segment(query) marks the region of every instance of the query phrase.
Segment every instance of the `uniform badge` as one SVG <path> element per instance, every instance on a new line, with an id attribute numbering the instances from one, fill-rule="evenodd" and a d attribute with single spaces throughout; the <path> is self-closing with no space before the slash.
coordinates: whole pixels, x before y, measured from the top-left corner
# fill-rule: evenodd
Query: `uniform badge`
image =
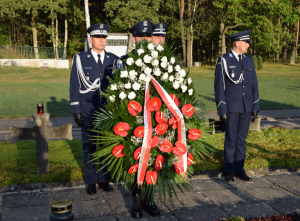
<path id="1" fill-rule="evenodd" d="M 163 28 L 163 24 L 160 24 L 160 28 Z"/>
<path id="2" fill-rule="evenodd" d="M 148 22 L 146 21 L 144 21 L 143 24 L 144 26 L 148 26 Z"/>
<path id="3" fill-rule="evenodd" d="M 100 28 L 103 29 L 103 24 L 100 24 Z"/>
<path id="4" fill-rule="evenodd" d="M 229 57 L 233 58 L 233 56 L 230 52 L 229 55 Z"/>
<path id="5" fill-rule="evenodd" d="M 89 76 L 87 76 L 86 79 L 89 80 Z"/>
<path id="6" fill-rule="evenodd" d="M 234 78 L 235 76 L 235 74 L 232 70 L 231 77 Z"/>
<path id="7" fill-rule="evenodd" d="M 109 58 L 108 54 L 107 57 L 108 58 Z"/>
<path id="8" fill-rule="evenodd" d="M 87 55 L 88 59 L 90 56 L 91 55 Z"/>
<path id="9" fill-rule="evenodd" d="M 229 66 L 229 68 L 236 68 L 236 66 Z"/>

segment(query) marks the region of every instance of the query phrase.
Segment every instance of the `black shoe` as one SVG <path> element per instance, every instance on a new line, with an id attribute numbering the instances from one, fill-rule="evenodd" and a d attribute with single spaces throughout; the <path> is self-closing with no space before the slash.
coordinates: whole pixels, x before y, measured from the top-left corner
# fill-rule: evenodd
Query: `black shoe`
<path id="1" fill-rule="evenodd" d="M 131 216 L 134 218 L 138 218 L 142 217 L 143 213 L 142 215 L 142 199 L 141 192 L 140 190 L 136 190 L 132 192 L 134 202 L 131 210 Z"/>
<path id="2" fill-rule="evenodd" d="M 234 177 L 232 173 L 228 173 L 226 176 L 225 181 L 230 182 L 230 181 L 234 181 Z"/>
<path id="3" fill-rule="evenodd" d="M 104 191 L 109 192 L 113 191 L 113 189 L 110 185 L 109 183 L 98 183 L 98 187 L 99 189 L 103 189 Z"/>
<path id="4" fill-rule="evenodd" d="M 88 184 L 87 189 L 86 188 L 87 193 L 91 195 L 96 194 L 96 184 Z"/>
<path id="5" fill-rule="evenodd" d="M 241 173 L 243 174 L 239 174 L 238 178 L 239 176 L 239 179 L 246 181 L 249 181 L 253 179 L 245 174 L 247 173 Z"/>
<path id="6" fill-rule="evenodd" d="M 150 205 L 151 204 L 149 204 L 144 201 L 143 204 L 143 208 L 148 211 L 148 212 L 150 216 L 155 216 L 153 217 L 158 216 L 160 215 L 160 211 L 159 209 L 154 202 Z"/>

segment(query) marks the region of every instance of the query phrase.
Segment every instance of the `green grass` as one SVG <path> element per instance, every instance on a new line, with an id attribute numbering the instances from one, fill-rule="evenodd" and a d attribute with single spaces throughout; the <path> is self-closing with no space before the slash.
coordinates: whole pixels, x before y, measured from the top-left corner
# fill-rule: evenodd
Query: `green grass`
<path id="1" fill-rule="evenodd" d="M 55 69 L 41 70 L 37 68 L 15 67 L 5 67 L 0 70 L 0 118 L 19 118 L 26 117 L 30 118 L 32 113 L 36 113 L 36 104 L 41 102 L 44 103 L 45 111 L 51 114 L 51 116 L 71 116 L 69 101 L 69 83 L 70 69 Z M 300 108 L 300 65 L 293 66 L 277 64 L 264 64 L 263 70 L 257 72 L 260 96 L 260 105 L 261 109 L 291 108 Z M 214 66 L 205 66 L 200 68 L 193 67 L 190 71 L 190 76 L 192 77 L 199 99 L 206 104 L 208 111 L 215 111 L 216 107 L 214 99 Z"/>
<path id="2" fill-rule="evenodd" d="M 37 173 L 37 164 L 35 154 L 35 141 L 30 141 L 18 142 L 11 145 L 7 142 L 0 142 L 0 186 L 5 186 L 15 184 L 31 183 L 50 182 L 63 182 L 73 180 L 83 179 L 82 151 L 81 140 L 64 140 L 62 141 L 53 141 L 49 142 L 50 173 L 46 175 L 41 175 Z M 300 130 L 273 128 L 269 129 L 265 129 L 260 133 L 250 131 L 247 140 L 247 158 L 245 164 L 245 169 L 257 168 L 271 166 L 271 167 L 286 166 L 292 168 L 300 167 Z M 209 143 L 219 150 L 214 156 L 204 161 L 197 165 L 194 165 L 196 170 L 214 170 L 223 168 L 223 150 L 224 134 L 218 134 L 211 136 Z"/>

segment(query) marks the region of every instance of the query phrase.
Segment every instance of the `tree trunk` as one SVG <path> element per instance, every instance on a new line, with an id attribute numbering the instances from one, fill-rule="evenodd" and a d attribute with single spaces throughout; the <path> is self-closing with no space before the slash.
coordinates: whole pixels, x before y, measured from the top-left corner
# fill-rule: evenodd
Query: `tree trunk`
<path id="1" fill-rule="evenodd" d="M 276 61 L 279 61 L 279 57 L 280 43 L 280 32 L 278 32 L 277 35 L 278 39 L 277 44 L 277 48 Z M 278 21 L 278 26 L 280 26 L 281 19 L 279 16 Z"/>
<path id="2" fill-rule="evenodd" d="M 86 28 L 88 29 L 90 26 L 90 17 L 89 13 L 88 0 L 84 0 L 85 9 L 86 23 Z M 87 35 L 87 39 L 89 48 L 92 48 L 92 46 L 90 42 L 89 43 L 89 39 L 90 35 L 88 33 Z"/>
<path id="3" fill-rule="evenodd" d="M 192 67 L 192 63 L 191 59 L 192 55 L 191 56 L 192 52 L 191 50 L 192 48 L 192 42 L 191 37 L 192 39 L 192 32 L 191 34 L 192 28 L 192 20 L 191 16 L 192 18 L 191 9 L 191 0 L 188 0 L 188 16 L 189 26 L 187 30 L 187 36 L 186 34 L 187 42 L 187 56 L 186 54 L 187 58 L 186 67 L 190 68 Z"/>
<path id="4" fill-rule="evenodd" d="M 203 36 L 201 36 L 202 40 L 202 62 L 205 62 L 206 60 L 206 50 L 205 37 Z"/>
<path id="5" fill-rule="evenodd" d="M 52 17 L 51 22 L 51 36 L 53 45 L 54 57 L 56 57 L 56 52 L 55 47 L 56 49 L 56 45 L 55 42 L 56 44 L 55 37 L 55 31 L 54 20 Z M 53 14 L 53 10 L 51 10 L 51 14 Z"/>
<path id="6" fill-rule="evenodd" d="M 297 21 L 294 25 L 293 30 L 294 33 L 292 34 L 294 34 L 293 39 L 291 51 L 290 64 L 295 64 L 296 56 L 296 50 L 297 50 L 296 46 L 297 36 L 297 31 L 298 23 Z"/>
<path id="7" fill-rule="evenodd" d="M 214 34 L 212 31 L 211 38 L 211 62 L 215 61 L 214 60 Z"/>
<path id="8" fill-rule="evenodd" d="M 58 58 L 58 20 L 56 16 L 56 28 L 55 32 L 56 36 L 55 43 L 55 54 L 57 60 Z"/>
<path id="9" fill-rule="evenodd" d="M 184 0 L 177 0 L 179 1 L 180 17 L 180 22 L 181 36 L 182 44 L 183 56 L 183 60 L 185 67 L 187 64 L 187 62 L 186 57 L 187 59 L 186 52 L 186 41 L 185 36 L 183 23 L 184 9 Z"/>
<path id="10" fill-rule="evenodd" d="M 68 25 L 67 14 L 65 14 L 65 33 L 64 46 L 64 50 L 63 59 L 66 59 L 67 57 L 67 47 L 68 33 Z"/>
<path id="11" fill-rule="evenodd" d="M 297 32 L 296 41 L 296 51 L 295 54 L 296 52 L 296 57 L 297 59 L 298 50 L 298 46 L 299 32 L 299 20 L 297 23 L 297 30 L 296 34 Z"/>
<path id="12" fill-rule="evenodd" d="M 286 65 L 287 61 L 287 54 L 286 39 L 287 25 L 286 21 L 284 24 L 283 22 L 283 31 L 284 35 L 283 39 L 282 54 L 282 63 L 283 61 Z"/>
<path id="13" fill-rule="evenodd" d="M 35 25 L 35 18 L 36 17 L 32 16 L 32 32 L 33 36 L 32 34 L 33 38 L 32 37 L 33 41 L 33 45 L 34 49 L 35 59 L 39 59 L 39 52 L 37 46 L 38 48 L 37 35 L 37 31 Z"/>

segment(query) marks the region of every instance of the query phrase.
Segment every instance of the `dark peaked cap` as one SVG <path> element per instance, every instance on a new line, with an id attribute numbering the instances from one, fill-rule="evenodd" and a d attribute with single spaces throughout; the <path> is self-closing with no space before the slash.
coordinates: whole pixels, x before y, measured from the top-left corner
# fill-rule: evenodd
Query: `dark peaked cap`
<path id="1" fill-rule="evenodd" d="M 129 32 L 133 34 L 134 37 L 140 37 L 147 36 L 151 37 L 154 29 L 155 29 L 155 26 L 151 21 L 147 20 L 142 20 L 144 21 L 140 21 L 134 25 L 129 29 Z"/>
<path id="2" fill-rule="evenodd" d="M 248 30 L 246 31 L 240 32 L 229 36 L 228 38 L 232 40 L 232 42 L 237 41 L 242 41 L 251 42 L 250 37 L 250 31 L 252 30 Z"/>
<path id="3" fill-rule="evenodd" d="M 156 24 L 155 25 L 155 30 L 153 32 L 153 36 L 162 36 L 166 37 L 167 25 L 164 23 L 158 23 Z"/>
<path id="4" fill-rule="evenodd" d="M 87 31 L 90 35 L 91 36 L 101 36 L 106 37 L 109 35 L 107 34 L 110 30 L 110 27 L 107 25 L 103 23 L 97 23 L 99 24 L 95 24 L 91 26 L 87 29 Z"/>

